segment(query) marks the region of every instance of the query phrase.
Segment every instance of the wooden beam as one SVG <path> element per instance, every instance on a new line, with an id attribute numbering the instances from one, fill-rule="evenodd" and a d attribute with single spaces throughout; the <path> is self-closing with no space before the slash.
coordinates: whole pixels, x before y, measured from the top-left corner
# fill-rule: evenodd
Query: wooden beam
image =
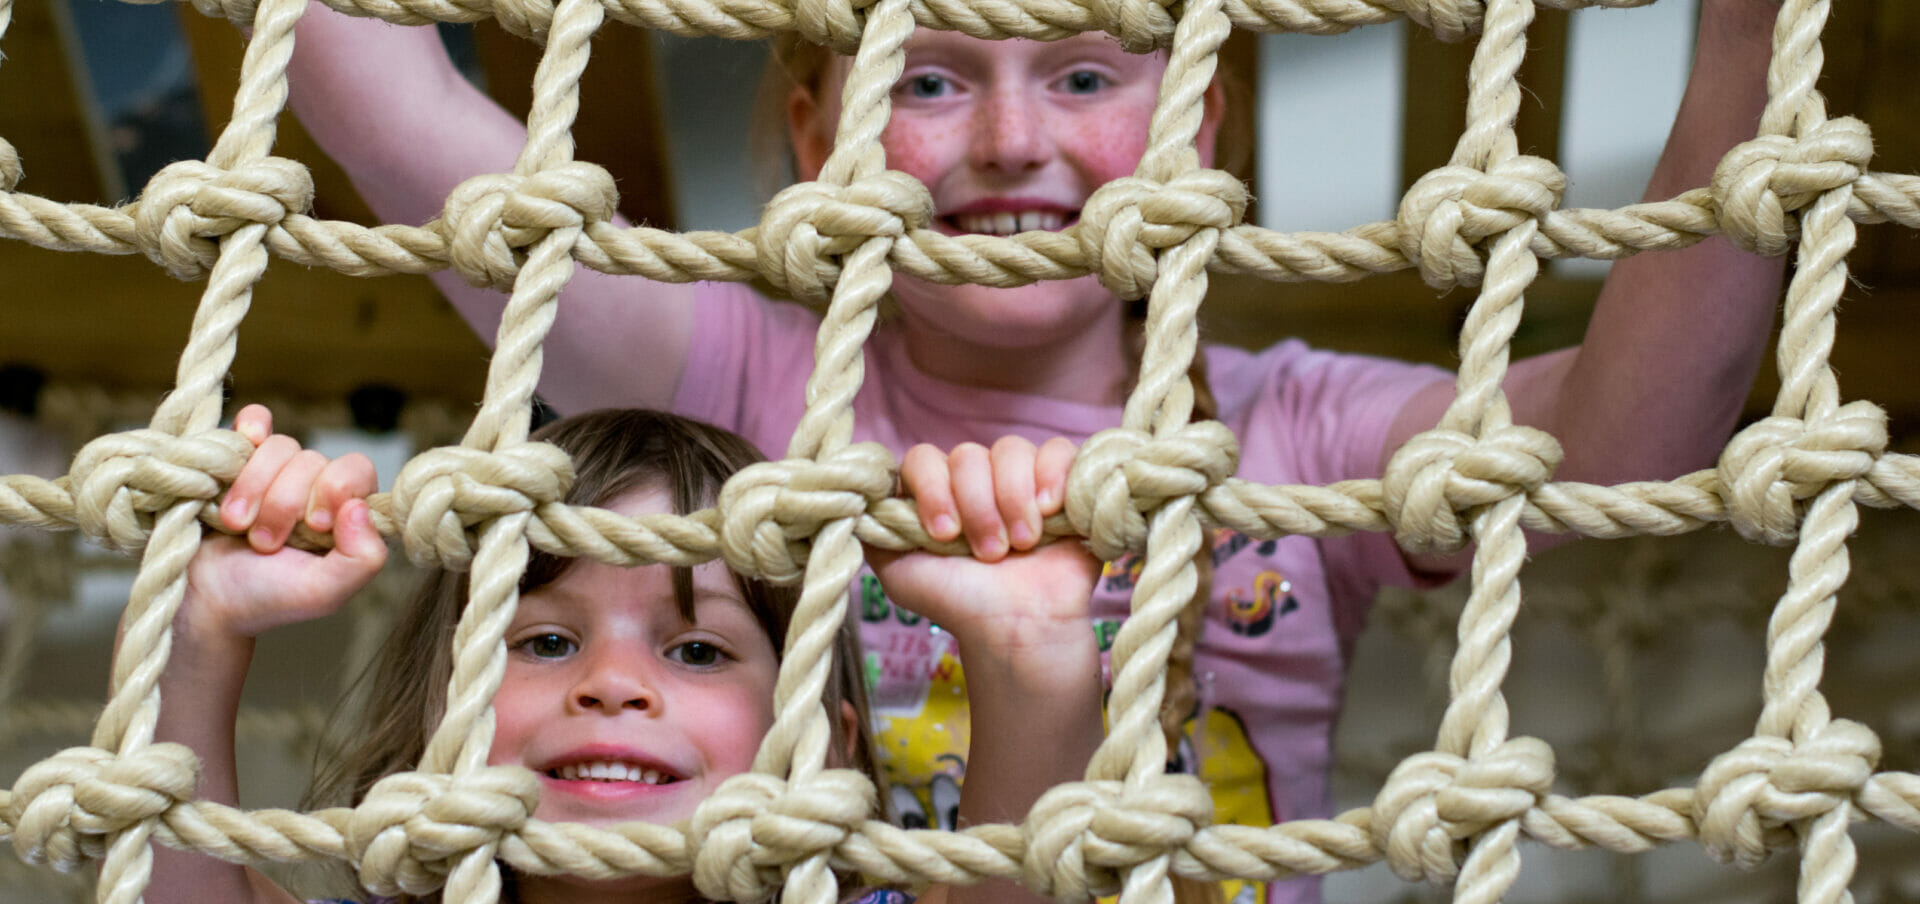
<path id="1" fill-rule="evenodd" d="M 487 351 L 423 276 L 359 279 L 276 261 L 256 289 L 253 305 L 241 330 L 233 375 L 237 394 L 255 397 L 274 393 L 307 398 L 340 395 L 367 383 L 388 383 L 415 393 L 457 399 L 477 399 L 483 390 Z M 0 364 L 29 364 L 60 380 L 124 387 L 171 386 L 204 284 L 175 281 L 144 257 L 60 253 L 15 242 L 0 243 L 0 271 L 23 296 L 10 301 L 31 311 L 30 316 L 9 317 L 0 331 Z"/>
<path id="2" fill-rule="evenodd" d="M 66 59 L 64 48 L 49 3 L 14 3 L 13 18 L 0 45 L 6 60 L 0 67 L 0 135 L 16 148 L 26 175 L 17 189 L 66 203 L 111 203 L 91 163 L 93 158 L 80 106 L 82 102 Z"/>

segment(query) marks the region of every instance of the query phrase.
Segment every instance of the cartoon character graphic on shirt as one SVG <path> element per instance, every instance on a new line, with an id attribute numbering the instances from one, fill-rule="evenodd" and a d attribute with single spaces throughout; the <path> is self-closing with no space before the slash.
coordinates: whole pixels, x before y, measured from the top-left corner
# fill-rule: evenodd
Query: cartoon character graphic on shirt
<path id="1" fill-rule="evenodd" d="M 952 830 L 956 827 L 959 790 L 965 771 L 964 753 L 970 740 L 963 671 L 951 637 L 916 614 L 891 605 L 871 574 L 862 576 L 860 615 L 869 629 L 865 660 L 878 757 L 890 783 L 890 804 L 896 818 L 904 827 Z"/>
<path id="2" fill-rule="evenodd" d="M 1264 827 L 1276 821 L 1268 790 L 1267 766 L 1251 746 L 1245 724 L 1237 714 L 1221 708 L 1206 708 L 1185 723 L 1182 739 L 1170 768 L 1194 772 L 1208 788 L 1215 804 L 1214 823 Z M 1265 883 L 1230 879 L 1220 884 L 1227 904 L 1265 904 L 1268 889 Z"/>

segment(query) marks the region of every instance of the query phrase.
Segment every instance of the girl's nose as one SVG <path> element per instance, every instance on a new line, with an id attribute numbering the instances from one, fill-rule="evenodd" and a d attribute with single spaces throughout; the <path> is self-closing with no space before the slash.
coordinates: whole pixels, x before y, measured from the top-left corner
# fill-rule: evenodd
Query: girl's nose
<path id="1" fill-rule="evenodd" d="M 570 691 L 572 707 L 584 712 L 599 711 L 609 714 L 632 710 L 658 714 L 662 702 L 653 676 L 648 673 L 642 653 L 608 651 L 589 657 L 582 665 L 585 669 Z"/>
<path id="2" fill-rule="evenodd" d="M 1012 173 L 1037 169 L 1049 162 L 1053 155 L 1053 147 L 1040 111 L 1033 98 L 1020 88 L 1000 88 L 987 93 L 977 109 L 969 155 L 977 168 Z"/>

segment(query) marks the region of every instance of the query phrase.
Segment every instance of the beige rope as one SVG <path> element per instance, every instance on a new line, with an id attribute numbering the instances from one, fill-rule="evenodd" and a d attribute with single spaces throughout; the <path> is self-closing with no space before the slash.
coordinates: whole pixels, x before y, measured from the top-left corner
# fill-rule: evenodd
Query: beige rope
<path id="1" fill-rule="evenodd" d="M 54 249 L 146 254 L 175 276 L 209 280 L 176 385 L 145 428 L 92 439 L 63 479 L 0 477 L 0 523 L 79 531 L 104 546 L 145 552 L 94 742 L 33 765 L 0 798 L 0 830 L 27 858 L 66 867 L 101 860 L 99 900 L 134 901 L 147 881 L 149 838 L 244 863 L 348 859 L 375 892 L 446 890 L 454 900 L 497 900 L 499 860 L 531 873 L 689 875 L 708 896 L 824 903 L 837 899 L 836 864 L 883 882 L 967 882 L 1008 877 L 1060 896 L 1124 890 L 1128 900 L 1170 900 L 1169 875 L 1265 880 L 1387 862 L 1399 875 L 1454 884 L 1461 900 L 1495 901 L 1519 874 L 1518 839 L 1631 853 L 1687 838 L 1738 864 L 1798 845 L 1803 900 L 1843 900 L 1856 858 L 1846 827 L 1859 816 L 1920 832 L 1920 775 L 1876 772 L 1880 743 L 1865 726 L 1833 717 L 1817 686 L 1857 506 L 1920 507 L 1920 458 L 1886 452 L 1884 415 L 1866 403 L 1844 403 L 1827 362 L 1854 221 L 1920 225 L 1920 178 L 1871 173 L 1866 127 L 1827 115 L 1816 92 L 1826 2 L 1790 0 L 1781 9 L 1762 134 L 1729 154 L 1705 189 L 1608 212 L 1559 209 L 1564 179 L 1554 165 L 1516 152 L 1517 71 L 1535 6 L 1638 5 L 1638 0 L 1271 0 L 1191 3 L 913 0 L 795 4 L 661 0 L 468 3 L 328 0 L 336 8 L 410 24 L 491 18 L 545 43 L 524 148 L 512 172 L 469 180 L 428 227 L 358 227 L 304 216 L 312 186 L 303 166 L 268 156 L 301 0 L 196 0 L 196 9 L 253 25 L 233 117 L 207 160 L 168 166 L 125 208 L 65 205 L 19 192 L 18 154 L 0 142 L 0 234 Z M 1080 781 L 1053 789 L 1020 825 L 910 832 L 873 820 L 874 788 L 862 775 L 826 768 L 826 660 L 864 540 L 896 550 L 932 546 L 892 491 L 894 461 L 880 448 L 851 442 L 864 343 L 895 270 L 935 281 L 1008 286 L 1093 273 L 1119 296 L 1149 298 L 1146 352 L 1120 427 L 1089 440 L 1070 477 L 1068 514 L 1048 529 L 1083 534 L 1104 554 L 1146 550 L 1135 610 L 1115 641 L 1109 737 Z M 447 710 L 417 771 L 388 778 L 353 810 L 247 812 L 191 799 L 198 765 L 184 747 L 151 743 L 173 614 L 209 507 L 251 448 L 215 425 L 237 327 L 269 255 L 360 275 L 452 268 L 473 283 L 512 289 L 480 410 L 460 443 L 415 457 L 375 508 L 415 561 L 473 569 L 472 596 L 457 632 Z M 1270 827 L 1210 826 L 1211 803 L 1195 779 L 1167 775 L 1158 718 L 1165 665 L 1203 527 L 1228 526 L 1257 538 L 1391 529 L 1408 549 L 1476 549 L 1435 749 L 1403 760 L 1368 809 Z M 681 827 L 551 825 L 532 818 L 538 787 L 523 769 L 486 767 L 502 644 L 529 546 L 616 563 L 726 561 L 744 571 L 806 580 L 776 688 L 776 719 L 750 773 L 731 779 Z M 1721 521 L 1759 541 L 1798 544 L 1768 632 L 1765 706 L 1755 736 L 1707 764 L 1699 785 L 1636 796 L 1556 796 L 1551 748 L 1510 734 L 1504 693 L 1527 528 L 1606 536 L 1682 533 Z M 577 264 L 664 280 L 761 278 L 795 297 L 827 303 L 804 415 L 785 460 L 743 470 L 707 512 L 635 518 L 561 504 L 572 466 L 550 446 L 526 443 L 526 416 L 558 294 Z M 1603 486 L 1551 481 L 1561 451 L 1546 434 L 1514 425 L 1500 387 L 1526 290 L 1544 257 L 1614 257 L 1686 246 L 1716 233 L 1768 254 L 1799 248 L 1779 357 L 1783 386 L 1772 417 L 1736 436 L 1715 468 L 1669 482 Z M 1255 273 L 1274 280 L 1348 280 L 1412 267 L 1434 286 L 1482 286 L 1463 331 L 1457 397 L 1439 424 L 1397 452 L 1382 479 L 1322 487 L 1262 486 L 1233 479 L 1237 444 L 1216 424 L 1189 425 L 1196 316 L 1209 271 Z M 1405 17 L 1451 40 L 1477 34 L 1466 123 L 1450 165 L 1419 179 L 1393 220 L 1335 233 L 1278 233 L 1241 224 L 1246 190 L 1229 176 L 1200 169 L 1193 148 L 1202 96 L 1229 28 L 1327 33 Z M 880 140 L 905 41 L 916 26 L 1043 39 L 1102 29 L 1135 49 L 1168 48 L 1170 61 L 1137 173 L 1096 191 L 1073 230 L 1002 238 L 935 234 L 925 187 L 885 166 Z M 591 36 L 607 18 L 671 31 L 751 39 L 787 29 L 855 54 L 834 149 L 818 181 L 783 191 L 756 228 L 733 234 L 614 228 L 612 179 L 572 157 L 570 133 Z"/>

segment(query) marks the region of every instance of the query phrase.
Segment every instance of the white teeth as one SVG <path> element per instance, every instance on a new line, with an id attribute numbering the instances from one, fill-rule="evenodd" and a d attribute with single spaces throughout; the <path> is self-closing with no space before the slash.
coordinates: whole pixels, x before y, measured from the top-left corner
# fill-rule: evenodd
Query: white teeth
<path id="1" fill-rule="evenodd" d="M 552 774 L 559 779 L 567 781 L 579 781 L 584 780 L 637 782 L 652 785 L 673 781 L 670 776 L 655 770 L 647 769 L 632 764 L 610 761 L 597 762 L 568 764 L 552 770 Z"/>
<path id="2" fill-rule="evenodd" d="M 1024 231 L 1056 231 L 1064 225 L 1064 216 L 1054 211 L 1024 211 L 1019 213 L 1003 212 L 984 214 L 970 214 L 953 217 L 953 222 L 962 232 L 1005 236 Z"/>
<path id="3" fill-rule="evenodd" d="M 1059 229 L 1062 224 L 1062 218 L 1056 214 L 1050 212 L 1034 211 L 1029 211 L 1019 215 L 1019 231 L 1053 231 Z"/>

